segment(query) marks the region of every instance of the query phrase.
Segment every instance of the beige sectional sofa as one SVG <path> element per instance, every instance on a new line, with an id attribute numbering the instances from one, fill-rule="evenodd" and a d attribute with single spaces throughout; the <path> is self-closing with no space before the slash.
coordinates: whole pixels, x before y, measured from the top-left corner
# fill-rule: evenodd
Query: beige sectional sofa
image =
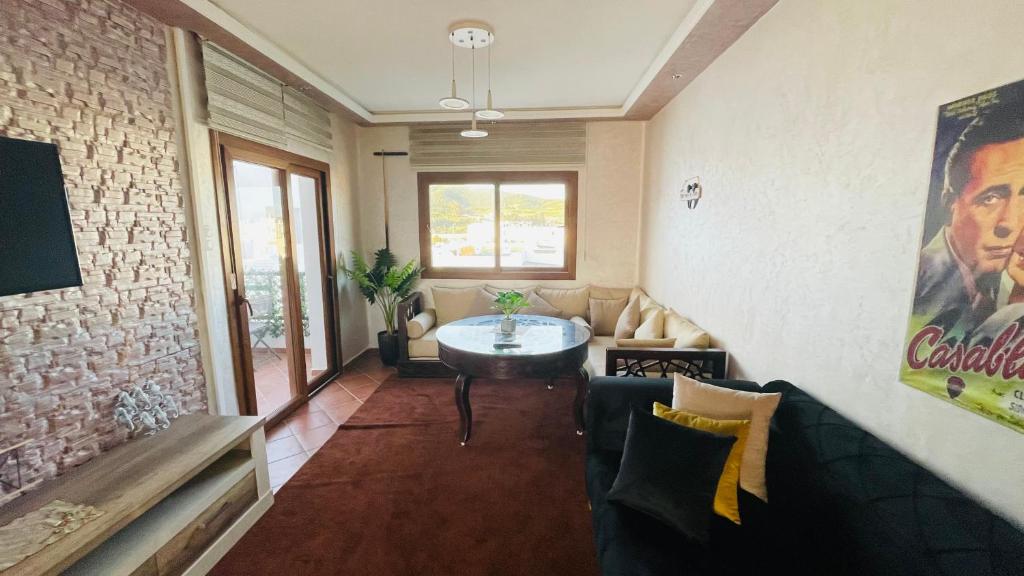
<path id="1" fill-rule="evenodd" d="M 585 285 L 573 288 L 534 286 L 514 288 L 527 296 L 530 305 L 519 313 L 560 317 L 586 326 L 592 332 L 587 368 L 591 376 L 610 375 L 664 376 L 671 372 L 680 371 L 707 377 L 724 377 L 728 358 L 724 351 L 709 348 L 709 334 L 679 313 L 654 301 L 639 288 L 616 288 Z M 497 313 L 491 308 L 498 292 L 512 288 L 476 285 L 465 287 L 431 287 L 429 302 L 423 292 L 416 292 L 400 304 L 398 312 L 400 341 L 399 372 L 402 376 L 414 377 L 446 375 L 453 373 L 438 360 L 437 328 L 463 318 Z"/>

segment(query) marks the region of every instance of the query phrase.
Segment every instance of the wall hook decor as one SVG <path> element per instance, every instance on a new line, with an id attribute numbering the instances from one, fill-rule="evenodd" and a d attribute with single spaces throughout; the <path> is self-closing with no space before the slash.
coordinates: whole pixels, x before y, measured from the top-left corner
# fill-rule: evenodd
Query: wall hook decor
<path id="1" fill-rule="evenodd" d="M 693 178 L 686 181 L 680 191 L 680 200 L 686 200 L 687 208 L 694 209 L 697 207 L 698 203 L 702 196 L 702 187 L 699 178 Z"/>

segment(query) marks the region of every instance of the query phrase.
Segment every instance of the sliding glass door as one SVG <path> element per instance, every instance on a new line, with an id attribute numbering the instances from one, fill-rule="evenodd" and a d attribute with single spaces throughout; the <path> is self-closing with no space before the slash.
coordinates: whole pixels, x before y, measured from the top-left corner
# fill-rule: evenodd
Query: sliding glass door
<path id="1" fill-rule="evenodd" d="M 214 138 L 223 175 L 223 215 L 222 220 L 229 307 L 236 349 L 235 360 L 242 413 L 264 415 L 274 422 L 283 417 L 338 372 L 338 359 L 333 269 L 331 265 L 326 167 L 281 151 L 217 133 Z"/>

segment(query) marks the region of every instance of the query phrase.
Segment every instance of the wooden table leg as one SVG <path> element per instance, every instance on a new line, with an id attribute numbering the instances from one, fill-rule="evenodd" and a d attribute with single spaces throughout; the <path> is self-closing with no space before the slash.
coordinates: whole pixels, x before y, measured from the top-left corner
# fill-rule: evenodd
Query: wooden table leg
<path id="1" fill-rule="evenodd" d="M 584 409 L 588 389 L 589 379 L 589 374 L 586 369 L 581 367 L 578 372 L 577 377 L 577 390 L 574 403 L 575 418 L 578 435 L 583 435 L 585 430 Z"/>
<path id="2" fill-rule="evenodd" d="M 468 442 L 471 434 L 472 422 L 472 413 L 469 398 L 470 386 L 472 381 L 472 377 L 464 373 L 460 373 L 457 378 L 455 384 L 455 400 L 460 416 L 460 443 L 463 447 Z"/>

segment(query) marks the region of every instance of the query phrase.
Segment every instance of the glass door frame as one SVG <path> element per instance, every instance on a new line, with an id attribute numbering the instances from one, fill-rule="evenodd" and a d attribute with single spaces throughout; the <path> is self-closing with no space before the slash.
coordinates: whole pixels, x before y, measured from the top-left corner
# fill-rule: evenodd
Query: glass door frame
<path id="1" fill-rule="evenodd" d="M 341 373 L 340 312 L 336 296 L 337 282 L 333 234 L 332 201 L 330 193 L 330 169 L 328 164 L 211 129 L 211 137 L 225 288 L 236 390 L 240 414 L 258 415 L 251 343 L 248 330 L 249 313 L 240 261 L 242 252 L 237 222 L 232 215 L 237 213 L 234 196 L 233 164 L 235 160 L 256 164 L 280 171 L 284 232 L 286 277 L 282 283 L 285 298 L 284 315 L 288 326 L 288 367 L 293 396 L 289 401 L 266 416 L 268 426 L 277 423 L 308 400 L 310 396 Z M 306 376 L 304 354 L 298 355 L 295 351 L 304 349 L 301 321 L 301 308 L 299 291 L 290 209 L 290 182 L 292 174 L 314 178 L 318 185 L 317 222 L 319 230 L 323 299 L 326 312 L 326 340 L 329 368 L 310 382 Z"/>

